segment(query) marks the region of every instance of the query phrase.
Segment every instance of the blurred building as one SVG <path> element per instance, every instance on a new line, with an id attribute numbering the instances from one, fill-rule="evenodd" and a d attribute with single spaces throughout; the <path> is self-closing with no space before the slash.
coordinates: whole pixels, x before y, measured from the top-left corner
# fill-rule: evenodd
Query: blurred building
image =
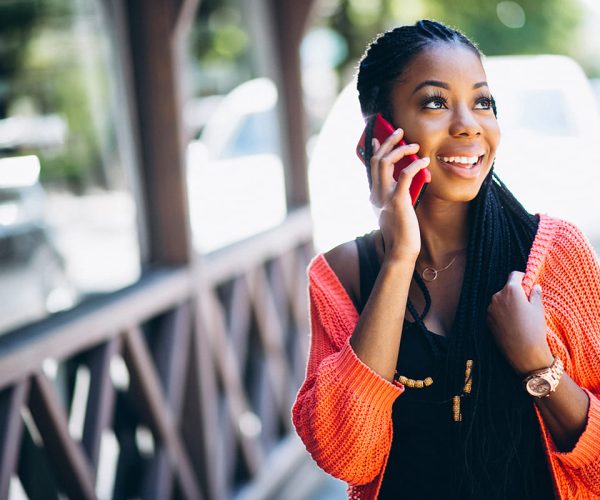
<path id="1" fill-rule="evenodd" d="M 306 123 L 302 103 L 299 48 L 311 2 L 256 0 L 245 1 L 151 0 L 23 0 L 0 5 L 0 498 L 275 498 L 306 462 L 307 455 L 292 431 L 289 408 L 304 375 L 308 336 L 305 268 L 313 252 L 306 177 Z M 227 98 L 222 97 L 248 79 L 248 84 Z"/>

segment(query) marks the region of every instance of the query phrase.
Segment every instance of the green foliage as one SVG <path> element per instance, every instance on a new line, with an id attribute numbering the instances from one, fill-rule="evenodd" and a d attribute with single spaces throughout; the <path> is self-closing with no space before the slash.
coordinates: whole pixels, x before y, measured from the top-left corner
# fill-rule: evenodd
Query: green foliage
<path id="1" fill-rule="evenodd" d="M 583 14 L 577 0 L 520 0 L 516 2 L 504 2 L 493 0 L 339 0 L 337 7 L 329 17 L 320 21 L 338 31 L 348 44 L 349 52 L 347 59 L 341 64 L 341 69 L 348 71 L 362 54 L 369 41 L 378 33 L 399 25 L 411 24 L 422 18 L 435 19 L 459 29 L 476 42 L 483 52 L 489 55 L 551 53 L 566 54 L 578 58 L 577 42 Z"/>
<path id="2" fill-rule="evenodd" d="M 82 2 L 76 13 L 72 12 L 74 3 L 70 0 L 45 0 L 33 2 L 12 2 L 0 8 L 0 48 L 4 49 L 5 60 L 14 62 L 9 66 L 3 65 L 0 56 L 0 79 L 8 90 L 0 98 L 0 118 L 9 115 L 40 116 L 48 114 L 57 114 L 65 120 L 68 130 L 65 145 L 58 150 L 54 147 L 49 150 L 32 150 L 27 152 L 39 155 L 42 164 L 41 177 L 43 182 L 64 183 L 78 190 L 82 189 L 92 181 L 104 181 L 102 173 L 101 142 L 107 138 L 110 142 L 109 97 L 109 68 L 105 66 L 102 55 L 105 39 L 93 31 L 79 31 L 75 37 L 76 16 L 94 16 L 93 4 Z M 23 145 L 18 148 L 24 154 L 30 145 Z M 90 12 L 83 12 L 86 7 Z M 19 40 L 18 45 L 12 40 Z"/>
<path id="3" fill-rule="evenodd" d="M 478 43 L 483 52 L 488 55 L 553 53 L 575 55 L 573 50 L 582 14 L 578 0 L 519 0 L 519 2 L 508 2 L 464 0 L 450 2 L 442 0 L 427 0 L 427 9 L 430 16 L 458 28 Z M 520 9 L 524 16 L 524 24 L 520 27 L 509 27 L 501 21 L 502 7 Z"/>

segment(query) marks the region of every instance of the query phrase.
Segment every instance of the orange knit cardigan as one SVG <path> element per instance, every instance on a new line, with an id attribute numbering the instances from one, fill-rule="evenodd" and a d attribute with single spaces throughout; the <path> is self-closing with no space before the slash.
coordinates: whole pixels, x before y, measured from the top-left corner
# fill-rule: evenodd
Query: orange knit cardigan
<path id="1" fill-rule="evenodd" d="M 402 395 L 404 388 L 399 382 L 391 383 L 373 371 L 358 358 L 348 342 L 358 320 L 358 312 L 323 255 L 317 255 L 308 268 L 311 327 L 311 343 L 305 382 L 300 389 L 292 410 L 292 418 L 297 432 L 317 464 L 328 473 L 348 483 L 348 496 L 352 499 L 377 499 L 392 440 L 392 406 L 396 398 Z M 528 259 L 523 285 L 528 296 L 534 283 L 541 283 L 546 317 L 548 343 L 554 355 L 560 357 L 569 376 L 586 391 L 590 399 L 587 424 L 575 447 L 569 452 L 558 452 L 538 411 L 547 457 L 557 497 L 561 499 L 600 499 L 600 266 L 591 245 L 577 227 L 564 221 L 541 215 L 540 222 Z"/>

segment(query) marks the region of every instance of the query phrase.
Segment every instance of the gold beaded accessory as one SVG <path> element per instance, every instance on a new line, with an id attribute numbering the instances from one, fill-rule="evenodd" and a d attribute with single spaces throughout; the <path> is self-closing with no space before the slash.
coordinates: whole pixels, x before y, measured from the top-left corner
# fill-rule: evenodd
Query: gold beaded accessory
<path id="1" fill-rule="evenodd" d="M 404 385 L 410 388 L 416 388 L 420 389 L 431 386 L 433 384 L 433 380 L 430 376 L 422 380 L 418 380 L 408 378 L 402 375 L 398 376 L 398 381 Z"/>
<path id="2" fill-rule="evenodd" d="M 470 394 L 472 389 L 472 373 L 473 360 L 467 360 L 466 363 L 465 376 L 465 380 L 462 394 L 453 396 L 453 418 L 454 422 L 462 422 L 462 415 L 460 406 L 461 404 L 461 398 L 465 395 Z"/>

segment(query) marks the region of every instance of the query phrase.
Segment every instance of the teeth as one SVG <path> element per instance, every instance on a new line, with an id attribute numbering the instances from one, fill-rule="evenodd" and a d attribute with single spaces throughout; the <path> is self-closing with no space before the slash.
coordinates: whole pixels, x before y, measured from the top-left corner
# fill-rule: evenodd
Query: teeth
<path id="1" fill-rule="evenodd" d="M 469 157 L 462 156 L 458 157 L 442 157 L 438 156 L 438 159 L 440 159 L 445 162 L 450 163 L 455 163 L 472 165 L 478 162 L 479 156 Z"/>

